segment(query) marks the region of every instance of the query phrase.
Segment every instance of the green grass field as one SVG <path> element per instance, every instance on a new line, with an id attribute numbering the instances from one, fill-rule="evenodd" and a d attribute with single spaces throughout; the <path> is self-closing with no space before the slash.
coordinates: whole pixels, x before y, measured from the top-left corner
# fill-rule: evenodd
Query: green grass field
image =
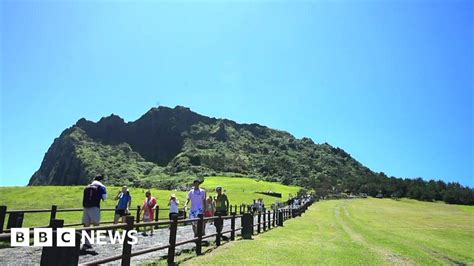
<path id="1" fill-rule="evenodd" d="M 49 209 L 53 205 L 57 205 L 59 209 L 64 208 L 82 208 L 82 193 L 84 186 L 35 186 L 33 187 L 0 187 L 0 203 L 7 206 L 8 210 L 23 209 Z M 207 177 L 202 185 L 208 192 L 208 195 L 215 195 L 214 189 L 218 185 L 222 185 L 232 205 L 239 205 L 243 203 L 250 204 L 255 198 L 263 198 L 266 204 L 270 204 L 278 200 L 283 200 L 277 198 L 254 193 L 257 191 L 272 191 L 282 193 L 283 199 L 286 200 L 290 194 L 296 195 L 300 188 L 295 186 L 285 186 L 278 183 L 259 181 L 248 178 L 218 177 Z M 151 189 L 152 195 L 157 198 L 160 208 L 168 208 L 168 199 L 171 194 L 176 194 L 180 202 L 182 208 L 186 200 L 186 192 Z M 25 216 L 23 226 L 26 227 L 47 225 L 49 220 L 49 214 L 41 213 L 35 213 L 31 214 L 27 213 Z M 58 219 L 64 219 L 66 223 L 81 223 L 82 212 L 65 212 L 56 214 Z M 145 195 L 146 189 L 140 188 L 130 188 L 132 196 L 132 208 L 136 208 L 137 205 L 142 205 Z M 108 187 L 109 199 L 101 204 L 101 208 L 113 208 L 117 203 L 113 199 L 120 189 L 119 187 Z M 102 213 L 102 221 L 111 221 L 113 218 L 113 211 L 107 212 Z M 168 217 L 168 211 L 160 211 L 160 218 Z"/>
<path id="2" fill-rule="evenodd" d="M 254 240 L 244 240 L 228 243 L 203 256 L 190 259 L 182 257 L 181 263 L 195 265 L 263 265 L 267 264 L 294 265 L 415 265 L 474 264 L 474 213 L 472 207 L 463 207 L 441 203 L 430 203 L 411 200 L 370 199 L 322 201 L 314 204 L 302 217 L 287 221 L 284 226 L 254 237 Z"/>

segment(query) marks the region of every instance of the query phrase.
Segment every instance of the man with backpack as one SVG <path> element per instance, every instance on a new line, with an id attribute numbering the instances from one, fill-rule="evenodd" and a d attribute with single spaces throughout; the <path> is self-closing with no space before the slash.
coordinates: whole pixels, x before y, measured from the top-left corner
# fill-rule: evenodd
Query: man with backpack
<path id="1" fill-rule="evenodd" d="M 92 183 L 85 188 L 83 194 L 83 208 L 84 206 L 83 215 L 83 221 L 84 227 L 88 227 L 92 225 L 99 226 L 101 217 L 100 210 L 100 202 L 106 200 L 107 194 L 106 187 L 100 182 L 104 179 L 103 175 L 97 175 Z M 86 237 L 86 242 L 81 249 L 85 250 L 91 248 L 92 248 L 91 244 L 87 241 Z"/>

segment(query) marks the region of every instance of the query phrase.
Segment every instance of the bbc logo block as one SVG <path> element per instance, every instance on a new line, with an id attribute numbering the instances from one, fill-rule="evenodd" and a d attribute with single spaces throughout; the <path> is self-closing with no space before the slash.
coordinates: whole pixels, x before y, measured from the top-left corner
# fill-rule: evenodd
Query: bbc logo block
<path id="1" fill-rule="evenodd" d="M 30 246 L 30 239 L 29 228 L 11 228 L 11 246 L 17 246 L 15 247 L 22 246 Z"/>
<path id="2" fill-rule="evenodd" d="M 96 230 L 88 232 L 86 230 L 82 230 L 80 234 L 76 234 L 76 230 L 73 228 L 57 228 L 54 233 L 52 228 L 33 228 L 33 239 L 30 239 L 30 228 L 12 228 L 10 238 L 12 247 L 30 246 L 32 241 L 32 246 L 41 247 L 52 247 L 55 239 L 56 247 L 74 247 L 76 244 L 76 238 L 79 237 L 78 241 L 80 240 L 81 244 L 87 243 L 94 244 L 104 245 L 109 243 L 114 244 L 123 244 L 126 239 L 129 244 L 134 245 L 138 243 L 137 231 L 135 230 L 122 231 L 102 230 Z"/>
<path id="3" fill-rule="evenodd" d="M 54 236 L 52 228 L 33 228 L 33 246 L 42 247 L 53 247 L 53 240 Z M 30 246 L 30 228 L 11 228 L 11 246 L 14 247 L 26 246 Z M 75 241 L 76 237 L 75 233 L 75 229 L 67 228 L 58 228 L 56 232 L 56 238 L 57 246 L 66 247 L 71 247 L 75 246 Z"/>

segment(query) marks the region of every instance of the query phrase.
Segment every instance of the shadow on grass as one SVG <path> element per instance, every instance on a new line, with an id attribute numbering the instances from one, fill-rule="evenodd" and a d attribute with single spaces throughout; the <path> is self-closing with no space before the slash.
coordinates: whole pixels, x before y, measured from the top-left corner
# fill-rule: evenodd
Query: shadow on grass
<path id="1" fill-rule="evenodd" d="M 195 247 L 193 247 L 193 248 L 181 251 L 182 252 L 177 252 L 175 258 L 175 263 L 171 265 L 179 265 L 192 259 L 198 257 L 195 252 Z M 203 241 L 202 248 L 202 254 L 198 256 L 203 256 L 212 253 L 212 251 L 228 244 L 229 243 L 233 242 L 242 240 L 242 238 L 236 238 L 235 241 L 231 241 L 229 240 L 225 241 L 221 241 L 221 245 L 217 246 L 214 241 Z M 165 255 L 160 261 L 153 263 L 147 263 L 147 265 L 165 265 L 167 257 Z"/>

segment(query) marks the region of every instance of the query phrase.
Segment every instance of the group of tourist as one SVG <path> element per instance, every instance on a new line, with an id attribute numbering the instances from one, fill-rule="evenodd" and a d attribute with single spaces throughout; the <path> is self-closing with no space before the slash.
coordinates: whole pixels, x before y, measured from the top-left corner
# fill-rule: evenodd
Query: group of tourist
<path id="1" fill-rule="evenodd" d="M 255 212 L 260 212 L 265 211 L 265 207 L 263 199 L 260 198 L 256 200 L 255 199 L 252 205 L 251 206 L 252 211 Z"/>
<path id="2" fill-rule="evenodd" d="M 216 189 L 217 194 L 214 198 L 211 196 L 207 197 L 205 190 L 199 187 L 201 183 L 198 179 L 193 182 L 193 187 L 189 193 L 185 206 L 187 208 L 188 203 L 191 202 L 191 208 L 189 212 L 189 218 L 194 219 L 199 217 L 199 215 L 203 215 L 204 217 L 221 216 L 227 216 L 229 206 L 229 202 L 226 194 L 223 193 L 221 186 L 217 186 Z M 213 222 L 217 230 L 222 230 L 222 221 L 217 220 Z M 197 227 L 196 223 L 193 223 L 193 229 L 195 237 L 197 236 Z M 203 234 L 206 235 L 205 228 L 205 223 L 203 223 Z"/>
<path id="3" fill-rule="evenodd" d="M 211 196 L 207 197 L 206 191 L 200 187 L 201 180 L 194 180 L 192 189 L 188 192 L 188 196 L 184 206 L 186 211 L 190 201 L 191 205 L 189 212 L 189 219 L 199 218 L 201 214 L 205 217 L 222 216 L 228 216 L 229 201 L 221 186 L 217 186 L 215 190 L 217 194 L 214 198 Z M 100 210 L 100 202 L 107 200 L 107 191 L 106 187 L 102 182 L 104 175 L 99 175 L 94 178 L 93 182 L 84 189 L 83 200 L 83 205 L 84 209 L 83 216 L 83 223 L 86 228 L 92 225 L 97 226 L 100 224 L 101 215 Z M 114 224 L 118 223 L 121 218 L 125 223 L 125 217 L 130 214 L 129 210 L 132 202 L 132 196 L 127 186 L 123 186 L 114 198 L 117 202 L 115 209 Z M 155 216 L 155 210 L 158 205 L 156 198 L 152 196 L 151 191 L 147 190 L 145 194 L 145 198 L 142 206 L 140 210 L 139 216 L 143 222 L 152 222 Z M 170 195 L 168 204 L 169 208 L 169 220 L 177 219 L 179 215 L 179 201 L 175 194 Z M 218 231 L 222 231 L 223 223 L 221 219 L 215 219 L 214 225 Z M 193 221 L 192 225 L 195 237 L 197 236 L 197 223 Z M 82 247 L 82 251 L 93 247 L 87 241 Z M 202 233 L 205 235 L 205 223 L 203 223 Z M 150 226 L 150 235 L 153 235 L 153 226 Z M 143 235 L 148 236 L 147 229 L 145 228 Z"/>

